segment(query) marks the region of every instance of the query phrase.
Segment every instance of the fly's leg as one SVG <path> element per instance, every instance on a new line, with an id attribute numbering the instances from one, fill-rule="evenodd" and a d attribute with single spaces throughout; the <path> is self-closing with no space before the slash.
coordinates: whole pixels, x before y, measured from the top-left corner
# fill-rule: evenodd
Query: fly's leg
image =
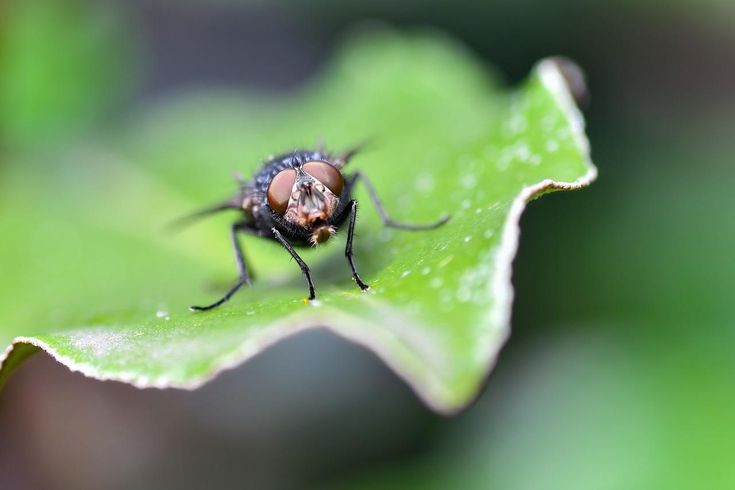
<path id="1" fill-rule="evenodd" d="M 408 230 L 412 231 L 429 230 L 437 228 L 448 222 L 451 217 L 449 215 L 445 215 L 437 221 L 433 223 L 425 225 L 420 225 L 397 222 L 390 218 L 385 210 L 379 197 L 371 181 L 362 172 L 358 171 L 354 174 L 353 184 L 361 179 L 364 184 L 373 203 L 379 215 L 384 226 L 394 228 Z"/>
<path id="2" fill-rule="evenodd" d="M 345 251 L 345 255 L 349 263 L 355 281 L 362 291 L 369 289 L 369 285 L 365 284 L 360 277 L 356 269 L 353 257 L 353 243 L 354 229 L 356 221 L 357 209 L 357 201 L 353 200 L 349 203 L 350 210 L 348 232 Z"/>
<path id="3" fill-rule="evenodd" d="M 244 257 L 238 237 L 238 233 L 250 230 L 246 223 L 239 222 L 232 225 L 231 230 L 231 239 L 239 275 L 239 279 L 223 297 L 217 301 L 207 306 L 190 306 L 189 309 L 193 311 L 203 311 L 210 310 L 219 306 L 227 301 L 245 284 L 251 285 L 251 279 Z"/>
<path id="4" fill-rule="evenodd" d="M 291 245 L 275 227 L 271 229 L 271 231 L 276 239 L 290 254 L 298 264 L 307 281 L 309 292 L 309 300 L 312 300 L 316 298 L 315 294 L 315 290 L 308 265 L 304 262 Z"/>
<path id="5" fill-rule="evenodd" d="M 241 209 L 243 200 L 242 196 L 239 194 L 225 201 L 197 211 L 188 215 L 179 218 L 168 224 L 167 228 L 172 231 L 178 231 L 192 224 L 201 219 L 220 212 L 228 210 L 236 210 Z"/>

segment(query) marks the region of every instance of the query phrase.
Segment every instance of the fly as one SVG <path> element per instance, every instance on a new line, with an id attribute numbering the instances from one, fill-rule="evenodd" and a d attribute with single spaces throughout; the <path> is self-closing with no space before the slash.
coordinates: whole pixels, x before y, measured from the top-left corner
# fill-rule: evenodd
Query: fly
<path id="1" fill-rule="evenodd" d="M 357 202 L 352 196 L 355 185 L 360 181 L 364 184 L 384 226 L 413 231 L 434 229 L 446 223 L 450 216 L 445 216 L 432 224 L 418 225 L 396 222 L 388 216 L 371 181 L 359 170 L 349 175 L 342 174 L 342 170 L 357 152 L 357 148 L 335 157 L 322 149 L 314 150 L 299 150 L 268 159 L 250 180 L 239 179 L 239 190 L 231 199 L 179 220 L 179 224 L 224 210 L 238 210 L 241 216 L 231 227 L 230 234 L 238 271 L 238 280 L 222 298 L 206 306 L 190 306 L 191 311 L 205 311 L 218 307 L 230 299 L 242 286 L 251 284 L 251 277 L 242 250 L 239 235 L 243 233 L 277 241 L 297 262 L 307 282 L 310 301 L 317 297 L 309 268 L 296 251 L 297 247 L 316 246 L 329 240 L 347 222 L 346 258 L 357 286 L 363 291 L 369 288 L 357 271 L 353 255 L 353 241 L 357 212 Z"/>

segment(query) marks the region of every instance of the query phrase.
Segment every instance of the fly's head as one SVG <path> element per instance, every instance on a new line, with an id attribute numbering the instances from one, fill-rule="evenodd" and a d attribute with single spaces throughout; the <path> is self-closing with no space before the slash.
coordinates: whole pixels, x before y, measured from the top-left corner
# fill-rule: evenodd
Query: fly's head
<path id="1" fill-rule="evenodd" d="M 310 241 L 314 246 L 326 241 L 334 235 L 335 229 L 329 223 L 338 206 L 344 185 L 344 177 L 336 166 L 328 162 L 315 160 L 306 162 L 302 165 L 285 169 L 274 176 L 269 185 L 267 193 L 268 204 L 274 212 L 280 215 L 291 224 L 311 232 Z"/>

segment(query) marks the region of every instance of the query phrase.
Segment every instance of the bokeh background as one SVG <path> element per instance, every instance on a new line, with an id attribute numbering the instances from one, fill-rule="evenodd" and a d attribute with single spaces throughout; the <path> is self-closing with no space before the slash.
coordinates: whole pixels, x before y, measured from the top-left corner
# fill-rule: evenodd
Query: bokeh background
<path id="1" fill-rule="evenodd" d="M 735 260 L 735 4 L 722 0 L 692 2 L 470 1 L 182 1 L 4 0 L 0 5 L 0 168 L 4 156 L 55 152 L 129 121 L 140 108 L 193 91 L 248 90 L 274 95 L 291 93 L 319 71 L 351 28 L 368 22 L 408 29 L 429 26 L 456 37 L 513 84 L 522 79 L 541 56 L 568 55 L 586 70 L 591 96 L 585 113 L 599 180 L 586 191 L 548 195 L 530 205 L 522 221 L 522 240 L 514 271 L 513 333 L 481 398 L 464 413 L 449 420 L 430 413 L 399 380 L 370 353 L 320 331 L 294 337 L 195 392 L 139 390 L 117 383 L 102 383 L 71 374 L 42 354 L 24 364 L 0 395 L 0 489 L 255 488 L 706 489 L 735 488 L 735 323 L 733 319 Z"/>

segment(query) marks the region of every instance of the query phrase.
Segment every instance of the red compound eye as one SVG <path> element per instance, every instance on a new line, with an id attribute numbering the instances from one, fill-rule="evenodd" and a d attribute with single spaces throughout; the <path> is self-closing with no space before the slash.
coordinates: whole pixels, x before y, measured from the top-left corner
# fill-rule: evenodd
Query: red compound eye
<path id="1" fill-rule="evenodd" d="M 340 171 L 336 168 L 328 163 L 320 161 L 312 161 L 303 165 L 303 170 L 326 186 L 329 190 L 337 196 L 340 196 L 344 185 L 344 180 Z"/>
<path id="2" fill-rule="evenodd" d="M 289 200 L 291 196 L 296 177 L 296 171 L 293 169 L 286 169 L 277 174 L 270 183 L 267 193 L 267 198 L 269 206 L 277 213 L 282 214 L 286 211 Z"/>

